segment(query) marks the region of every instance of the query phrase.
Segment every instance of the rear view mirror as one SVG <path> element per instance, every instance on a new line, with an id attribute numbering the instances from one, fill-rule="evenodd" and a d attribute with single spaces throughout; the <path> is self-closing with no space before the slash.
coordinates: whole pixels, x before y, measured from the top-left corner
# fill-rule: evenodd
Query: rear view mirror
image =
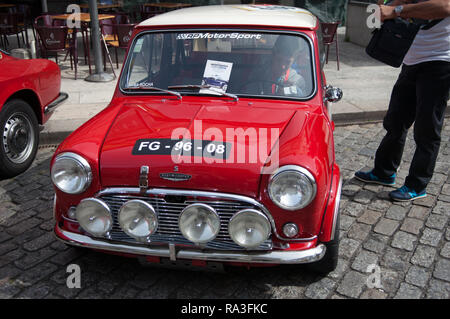
<path id="1" fill-rule="evenodd" d="M 339 88 L 335 88 L 331 86 L 327 86 L 325 89 L 325 101 L 332 102 L 330 103 L 335 103 L 341 100 L 343 96 L 343 93 L 341 89 Z"/>

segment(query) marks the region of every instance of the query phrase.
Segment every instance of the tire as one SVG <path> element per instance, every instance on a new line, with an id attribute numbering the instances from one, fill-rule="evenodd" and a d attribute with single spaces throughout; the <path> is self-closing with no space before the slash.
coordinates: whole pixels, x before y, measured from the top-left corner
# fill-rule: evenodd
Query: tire
<path id="1" fill-rule="evenodd" d="M 327 274 L 335 270 L 337 266 L 339 254 L 339 232 L 340 218 L 339 214 L 336 222 L 336 226 L 335 236 L 333 240 L 329 242 L 323 243 L 326 247 L 326 252 L 324 257 L 320 260 L 316 262 L 309 264 L 308 267 L 311 271 L 321 274 Z"/>
<path id="2" fill-rule="evenodd" d="M 35 158 L 39 142 L 39 129 L 37 117 L 29 104 L 23 100 L 17 99 L 13 99 L 5 104 L 0 113 L 0 128 L 1 132 L 0 141 L 0 178 L 10 178 L 19 175 L 29 168 Z"/>

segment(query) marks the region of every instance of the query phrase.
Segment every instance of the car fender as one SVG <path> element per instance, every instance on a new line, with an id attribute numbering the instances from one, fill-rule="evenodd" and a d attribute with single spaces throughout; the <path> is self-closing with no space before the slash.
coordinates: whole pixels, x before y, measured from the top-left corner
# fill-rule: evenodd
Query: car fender
<path id="1" fill-rule="evenodd" d="M 342 185 L 342 178 L 340 175 L 340 171 L 339 166 L 335 164 L 333 167 L 333 177 L 330 190 L 327 204 L 322 223 L 321 230 L 319 234 L 319 242 L 328 242 L 335 239 L 336 230 L 339 226 L 337 221 L 340 213 L 339 207 L 341 195 Z"/>
<path id="2" fill-rule="evenodd" d="M 0 111 L 8 100 L 16 98 L 24 100 L 33 107 L 33 109 L 36 114 L 40 124 L 45 123 L 51 114 L 44 115 L 44 107 L 53 101 L 58 98 L 60 87 L 60 72 L 59 68 L 54 62 L 46 60 L 20 60 L 8 57 L 8 61 L 3 61 L 2 68 L 3 73 L 0 77 L 0 84 L 2 88 L 0 95 Z M 15 74 L 20 71 L 21 75 L 17 77 Z"/>

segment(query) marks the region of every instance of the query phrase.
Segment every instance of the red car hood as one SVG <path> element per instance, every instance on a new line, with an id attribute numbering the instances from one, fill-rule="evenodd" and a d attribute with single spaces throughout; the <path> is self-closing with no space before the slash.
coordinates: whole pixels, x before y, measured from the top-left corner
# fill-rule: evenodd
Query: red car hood
<path id="1" fill-rule="evenodd" d="M 101 152 L 100 162 L 101 182 L 104 187 L 120 186 L 135 187 L 139 185 L 140 166 L 149 166 L 148 187 L 159 187 L 227 192 L 256 197 L 258 193 L 261 169 L 273 147 L 295 113 L 294 109 L 252 107 L 244 103 L 233 104 L 221 101 L 212 105 L 204 105 L 200 103 L 168 100 L 164 101 L 158 100 L 158 103 L 146 103 L 124 104 L 112 125 L 105 139 Z M 203 146 L 209 145 L 211 141 L 227 141 L 228 157 L 212 162 L 213 158 L 207 157 L 206 146 L 200 156 L 186 156 L 172 155 L 165 150 L 168 142 L 172 137 L 176 140 L 197 141 L 203 140 Z M 173 177 L 173 173 L 188 175 L 189 180 L 175 181 L 162 178 Z M 187 149 L 198 147 L 202 142 L 196 145 L 192 144 Z M 158 148 L 157 152 L 152 150 Z"/>

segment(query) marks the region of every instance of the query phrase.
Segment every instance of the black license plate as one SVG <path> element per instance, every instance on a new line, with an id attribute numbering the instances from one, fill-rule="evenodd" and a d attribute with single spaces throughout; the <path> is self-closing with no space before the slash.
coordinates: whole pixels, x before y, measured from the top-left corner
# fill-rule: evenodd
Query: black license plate
<path id="1" fill-rule="evenodd" d="M 163 155 L 201 157 L 224 159 L 228 159 L 231 149 L 231 143 L 227 142 L 223 142 L 203 140 L 183 140 L 161 139 L 138 139 L 135 144 L 132 151 L 132 155 Z"/>

